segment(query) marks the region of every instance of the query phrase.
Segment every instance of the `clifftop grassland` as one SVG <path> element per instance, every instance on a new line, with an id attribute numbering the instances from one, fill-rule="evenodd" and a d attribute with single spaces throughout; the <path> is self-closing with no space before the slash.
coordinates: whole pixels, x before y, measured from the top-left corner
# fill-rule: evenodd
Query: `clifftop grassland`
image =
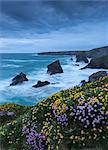
<path id="1" fill-rule="evenodd" d="M 9 104 L 1 105 L 0 107 L 1 127 L 0 125 L 1 143 L 1 150 L 8 150 L 75 150 L 79 149 L 88 150 L 108 150 L 108 76 L 99 79 L 99 81 L 95 82 L 88 83 L 83 86 L 79 87 L 75 87 L 71 89 L 64 90 L 51 96 L 46 99 L 41 101 L 33 106 L 22 106 L 14 104 Z"/>

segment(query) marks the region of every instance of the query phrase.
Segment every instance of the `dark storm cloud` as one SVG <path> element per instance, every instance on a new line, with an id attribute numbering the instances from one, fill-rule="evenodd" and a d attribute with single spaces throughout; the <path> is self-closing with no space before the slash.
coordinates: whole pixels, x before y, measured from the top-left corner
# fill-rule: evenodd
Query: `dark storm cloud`
<path id="1" fill-rule="evenodd" d="M 42 0 L 44 1 L 30 0 L 32 1 L 26 0 L 7 0 L 2 0 L 1 3 L 1 25 L 2 31 L 9 30 L 10 30 L 12 35 L 12 29 L 15 34 L 18 30 L 30 30 L 31 32 L 35 31 L 37 33 L 43 33 L 48 32 L 53 30 L 57 30 L 61 28 L 66 27 L 73 26 L 83 22 L 98 21 L 102 21 L 106 19 L 108 15 L 107 10 L 107 4 L 106 6 L 107 1 L 96 1 L 92 2 L 88 1 L 50 1 Z"/>
<path id="2" fill-rule="evenodd" d="M 38 51 L 41 50 L 43 51 L 59 49 L 60 50 L 83 49 L 87 49 L 106 45 L 108 37 L 107 28 L 108 22 L 107 18 L 108 18 L 108 0 L 48 0 L 0 0 L 0 17 L 1 45 L 0 47 L 6 52 L 8 51 L 13 52 L 17 52 L 21 51 L 29 52 L 34 50 L 34 49 Z"/>

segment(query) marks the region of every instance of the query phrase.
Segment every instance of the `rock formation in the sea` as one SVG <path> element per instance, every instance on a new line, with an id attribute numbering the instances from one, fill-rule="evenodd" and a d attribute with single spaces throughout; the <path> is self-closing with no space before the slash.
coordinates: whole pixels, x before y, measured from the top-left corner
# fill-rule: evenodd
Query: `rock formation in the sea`
<path id="1" fill-rule="evenodd" d="M 104 55 L 106 56 L 95 57 L 97 58 L 92 58 L 89 64 L 88 64 L 84 67 L 82 69 L 90 68 L 103 69 L 108 69 L 108 55 Z"/>
<path id="2" fill-rule="evenodd" d="M 47 73 L 49 73 L 51 75 L 59 73 L 63 73 L 63 70 L 60 64 L 59 60 L 53 62 L 46 67 L 48 68 Z"/>
<path id="3" fill-rule="evenodd" d="M 89 76 L 89 82 L 94 82 L 99 80 L 99 78 L 103 77 L 108 75 L 106 71 L 97 71 L 99 72 L 93 73 L 93 74 Z"/>
<path id="4" fill-rule="evenodd" d="M 50 82 L 46 81 L 38 81 L 36 85 L 33 85 L 34 88 L 42 87 L 50 84 Z"/>
<path id="5" fill-rule="evenodd" d="M 81 53 L 83 54 L 77 54 L 76 57 L 76 62 L 83 62 L 88 63 L 89 62 L 85 54 Z"/>
<path id="6" fill-rule="evenodd" d="M 75 64 L 75 66 L 81 66 L 79 64 Z"/>
<path id="7" fill-rule="evenodd" d="M 20 84 L 25 81 L 29 81 L 28 80 L 25 74 L 21 72 L 21 73 L 17 75 L 12 79 L 12 84 L 11 82 L 10 86 L 14 86 L 15 85 Z"/>

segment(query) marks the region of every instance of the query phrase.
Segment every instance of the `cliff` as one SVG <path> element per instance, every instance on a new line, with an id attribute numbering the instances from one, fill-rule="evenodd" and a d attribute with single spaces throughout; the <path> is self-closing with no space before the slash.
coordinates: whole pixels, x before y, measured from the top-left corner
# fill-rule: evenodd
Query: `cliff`
<path id="1" fill-rule="evenodd" d="M 103 47 L 97 48 L 87 51 L 65 51 L 51 52 L 46 52 L 38 53 L 38 55 L 75 55 L 80 54 L 78 55 L 83 54 L 84 54 L 88 57 L 95 58 L 93 57 L 103 56 L 107 54 L 108 56 L 108 46 Z"/>

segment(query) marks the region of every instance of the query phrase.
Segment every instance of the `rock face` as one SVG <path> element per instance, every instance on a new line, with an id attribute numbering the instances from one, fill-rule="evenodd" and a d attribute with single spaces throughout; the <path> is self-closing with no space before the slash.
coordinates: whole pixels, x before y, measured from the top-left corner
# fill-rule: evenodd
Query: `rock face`
<path id="1" fill-rule="evenodd" d="M 87 82 L 84 80 L 83 79 L 80 83 L 81 86 L 84 86 Z"/>
<path id="2" fill-rule="evenodd" d="M 28 80 L 25 74 L 21 72 L 21 73 L 16 76 L 12 79 L 12 84 L 11 82 L 10 86 L 14 86 L 15 85 L 20 84 L 24 81 L 28 81 Z"/>
<path id="3" fill-rule="evenodd" d="M 104 47 L 96 48 L 91 50 L 87 52 L 87 56 L 92 58 L 96 58 L 102 56 L 100 57 L 108 55 L 108 46 L 106 46 Z"/>
<path id="4" fill-rule="evenodd" d="M 49 84 L 51 83 L 47 81 L 38 81 L 36 85 L 33 85 L 34 88 L 36 88 L 48 85 Z"/>
<path id="5" fill-rule="evenodd" d="M 63 70 L 60 64 L 59 60 L 56 61 L 48 65 L 47 68 L 48 68 L 47 73 L 49 73 L 51 75 L 59 73 L 63 73 Z"/>
<path id="6" fill-rule="evenodd" d="M 108 69 L 108 55 L 104 56 L 91 59 L 90 63 L 86 66 L 83 68 L 81 69 L 90 68 L 94 68 L 99 69 L 103 68 L 104 69 Z"/>
<path id="7" fill-rule="evenodd" d="M 89 76 L 89 77 L 88 81 L 83 80 L 80 82 L 80 86 L 83 86 L 87 83 L 98 81 L 101 77 L 107 76 L 108 74 L 106 71 L 99 71 L 97 72 L 96 72 Z"/>
<path id="8" fill-rule="evenodd" d="M 95 73 L 94 73 L 90 76 L 89 77 L 89 82 L 94 82 L 98 80 L 99 80 L 100 77 L 103 77 L 108 75 L 106 71 L 99 71 Z"/>
<path id="9" fill-rule="evenodd" d="M 82 54 L 78 54 L 77 56 L 76 54 L 76 62 L 82 62 L 82 61 L 86 63 L 88 63 L 88 59 L 87 59 L 86 55 Z"/>

